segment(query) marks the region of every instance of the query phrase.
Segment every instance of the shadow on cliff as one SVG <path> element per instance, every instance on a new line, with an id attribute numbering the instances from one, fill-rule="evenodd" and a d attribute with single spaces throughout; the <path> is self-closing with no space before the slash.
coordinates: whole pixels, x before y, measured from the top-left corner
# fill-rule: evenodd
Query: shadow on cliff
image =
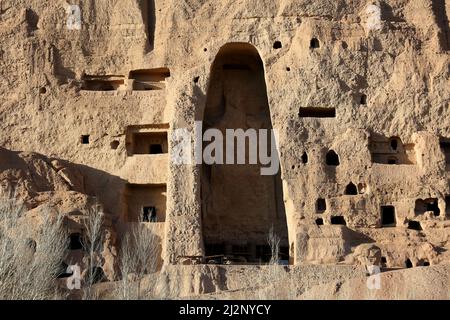
<path id="1" fill-rule="evenodd" d="M 432 9 L 436 19 L 436 23 L 440 31 L 438 35 L 440 47 L 445 51 L 449 50 L 450 46 L 449 41 L 450 43 L 450 37 L 449 22 L 448 15 L 446 9 L 445 0 L 435 0 L 431 1 L 432 5 Z"/>
<path id="2" fill-rule="evenodd" d="M 388 21 L 391 22 L 404 22 L 406 21 L 402 18 L 395 15 L 393 9 L 388 3 L 382 2 L 380 4 L 382 15 L 382 20 Z"/>
<path id="3" fill-rule="evenodd" d="M 64 191 L 73 191 L 93 197 L 101 204 L 106 212 L 112 214 L 113 221 L 119 218 L 123 209 L 122 204 L 123 192 L 127 181 L 104 171 L 100 170 L 81 164 L 73 163 L 66 160 L 55 158 L 50 158 L 40 154 L 32 152 L 23 152 L 10 150 L 0 147 L 0 182 L 2 186 L 7 185 L 11 188 L 23 191 L 21 196 L 35 197 L 41 192 Z"/>
<path id="4" fill-rule="evenodd" d="M 119 218 L 124 209 L 122 206 L 123 201 L 124 191 L 127 181 L 119 177 L 104 171 L 93 168 L 86 165 L 74 163 L 69 161 L 55 158 L 52 158 L 51 161 L 58 161 L 73 174 L 78 177 L 81 177 L 81 183 L 77 184 L 72 184 L 72 190 L 96 198 L 106 212 L 111 213 L 114 221 Z"/>
<path id="5" fill-rule="evenodd" d="M 139 3 L 141 11 L 142 19 L 144 22 L 146 29 L 147 40 L 147 44 L 146 51 L 149 52 L 154 49 L 154 39 L 156 23 L 155 2 L 154 0 L 140 0 Z"/>

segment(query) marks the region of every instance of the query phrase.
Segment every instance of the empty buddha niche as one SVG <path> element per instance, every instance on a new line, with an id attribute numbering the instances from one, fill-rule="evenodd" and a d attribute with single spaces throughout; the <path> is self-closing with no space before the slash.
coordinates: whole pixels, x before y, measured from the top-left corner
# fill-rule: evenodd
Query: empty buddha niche
<path id="1" fill-rule="evenodd" d="M 207 256 L 216 255 L 224 255 L 244 262 L 264 262 L 271 258 L 267 248 L 270 229 L 280 240 L 280 246 L 283 250 L 280 259 L 287 261 L 289 258 L 287 225 L 283 199 L 283 194 L 280 174 L 265 176 L 261 175 L 261 163 L 249 164 L 249 139 L 246 139 L 246 164 L 202 164 L 201 185 L 203 237 Z M 270 113 L 265 83 L 263 63 L 257 51 L 253 46 L 243 43 L 231 43 L 222 47 L 217 55 L 212 67 L 210 84 L 207 95 L 207 101 L 204 116 L 203 130 L 213 128 L 221 131 L 225 138 L 225 129 L 272 129 Z M 237 149 L 235 143 L 234 155 L 236 160 Z M 208 143 L 203 144 L 204 149 Z"/>

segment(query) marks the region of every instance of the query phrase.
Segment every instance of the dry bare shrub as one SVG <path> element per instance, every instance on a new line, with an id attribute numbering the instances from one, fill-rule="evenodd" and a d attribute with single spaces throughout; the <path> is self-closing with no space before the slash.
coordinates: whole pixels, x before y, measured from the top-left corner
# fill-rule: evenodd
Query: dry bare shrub
<path id="1" fill-rule="evenodd" d="M 83 295 L 83 300 L 96 300 L 98 297 L 94 288 L 95 283 L 99 281 L 102 275 L 98 274 L 99 257 L 101 257 L 102 246 L 104 238 L 103 226 L 104 224 L 104 214 L 98 205 L 96 205 L 88 211 L 86 216 L 83 222 L 84 228 L 83 248 L 86 254 L 86 271 L 84 276 Z"/>
<path id="2" fill-rule="evenodd" d="M 142 287 L 143 280 L 146 275 L 154 274 L 157 270 L 158 264 L 158 240 L 156 235 L 142 223 L 131 223 L 129 229 L 122 242 L 120 253 L 121 259 L 120 268 L 122 279 L 118 284 L 115 294 L 117 299 L 128 300 L 138 300 L 146 298 L 153 298 L 155 290 L 153 286 L 157 281 L 152 281 L 153 285 Z"/>
<path id="3" fill-rule="evenodd" d="M 61 272 L 61 265 L 67 253 L 68 241 L 67 234 L 63 226 L 63 217 L 59 215 L 51 215 L 50 210 L 44 212 L 38 232 L 34 232 L 31 224 L 25 218 L 25 211 L 23 205 L 14 199 L 1 195 L 0 200 L 0 300 L 39 300 L 64 298 L 62 292 L 58 290 L 57 279 Z"/>
<path id="4" fill-rule="evenodd" d="M 285 299 L 287 298 L 292 299 L 296 298 L 295 295 L 296 289 L 292 278 L 284 271 L 284 267 L 280 265 L 280 238 L 274 231 L 273 226 L 270 230 L 267 241 L 271 249 L 271 258 L 267 266 L 263 266 L 258 274 L 259 279 L 255 279 L 255 283 L 259 283 L 259 289 L 257 293 L 257 298 L 263 300 Z"/>
<path id="5" fill-rule="evenodd" d="M 280 259 L 279 260 L 280 248 L 280 239 L 278 235 L 274 232 L 273 227 L 272 227 L 269 232 L 268 238 L 267 240 L 271 250 L 271 258 L 269 264 L 269 265 L 273 266 L 275 265 L 279 265 Z"/>

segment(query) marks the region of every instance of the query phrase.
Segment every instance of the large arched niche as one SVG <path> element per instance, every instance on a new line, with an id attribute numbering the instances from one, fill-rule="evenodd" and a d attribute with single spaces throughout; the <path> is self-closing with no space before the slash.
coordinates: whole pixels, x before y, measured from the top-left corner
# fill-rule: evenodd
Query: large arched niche
<path id="1" fill-rule="evenodd" d="M 275 175 L 262 176 L 260 170 L 261 164 L 216 164 L 208 165 L 203 163 L 201 167 L 201 198 L 202 232 L 206 256 L 227 255 L 245 257 L 248 262 L 267 262 L 271 257 L 268 239 L 272 231 L 280 240 L 281 260 L 289 260 L 289 246 L 286 216 L 283 199 L 283 192 L 280 171 Z M 225 129 L 272 129 L 272 125 L 267 95 L 263 62 L 255 47 L 246 43 L 229 43 L 220 49 L 212 65 L 203 118 L 203 132 L 210 128 L 219 129 L 225 138 Z M 209 142 L 202 145 L 204 149 Z"/>

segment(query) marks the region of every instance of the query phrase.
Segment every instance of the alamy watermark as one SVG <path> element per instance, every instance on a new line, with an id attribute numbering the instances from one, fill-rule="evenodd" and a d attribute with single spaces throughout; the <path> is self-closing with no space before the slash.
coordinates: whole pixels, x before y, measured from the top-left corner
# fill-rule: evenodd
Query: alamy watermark
<path id="1" fill-rule="evenodd" d="M 77 290 L 81 288 L 81 268 L 77 264 L 75 265 L 71 265 L 67 267 L 66 273 L 71 275 L 72 276 L 68 277 L 66 282 L 68 290 L 73 290 L 77 289 Z"/>
<path id="2" fill-rule="evenodd" d="M 278 132 L 274 129 L 226 129 L 222 131 L 215 128 L 210 128 L 203 131 L 203 125 L 201 121 L 196 121 L 193 130 L 187 128 L 173 129 L 171 136 L 171 152 L 170 159 L 172 163 L 181 165 L 204 164 L 210 165 L 215 164 L 224 164 L 228 165 L 239 164 L 261 165 L 260 171 L 261 175 L 275 175 L 279 172 L 280 163 L 277 150 Z"/>
<path id="3" fill-rule="evenodd" d="M 67 5 L 66 9 L 67 17 L 67 21 L 66 23 L 67 29 L 72 30 L 81 30 L 81 10 L 79 6 L 77 5 Z"/>
<path id="4" fill-rule="evenodd" d="M 370 31 L 371 30 L 379 30 L 382 28 L 381 19 L 381 8 L 378 6 L 374 4 L 370 4 L 366 9 L 367 20 L 366 23 L 366 30 Z"/>
<path id="5" fill-rule="evenodd" d="M 367 267 L 367 271 L 369 275 L 367 279 L 366 285 L 369 290 L 377 290 L 381 289 L 381 278 L 380 273 L 381 275 L 381 269 L 379 266 L 373 265 L 368 265 Z"/>

